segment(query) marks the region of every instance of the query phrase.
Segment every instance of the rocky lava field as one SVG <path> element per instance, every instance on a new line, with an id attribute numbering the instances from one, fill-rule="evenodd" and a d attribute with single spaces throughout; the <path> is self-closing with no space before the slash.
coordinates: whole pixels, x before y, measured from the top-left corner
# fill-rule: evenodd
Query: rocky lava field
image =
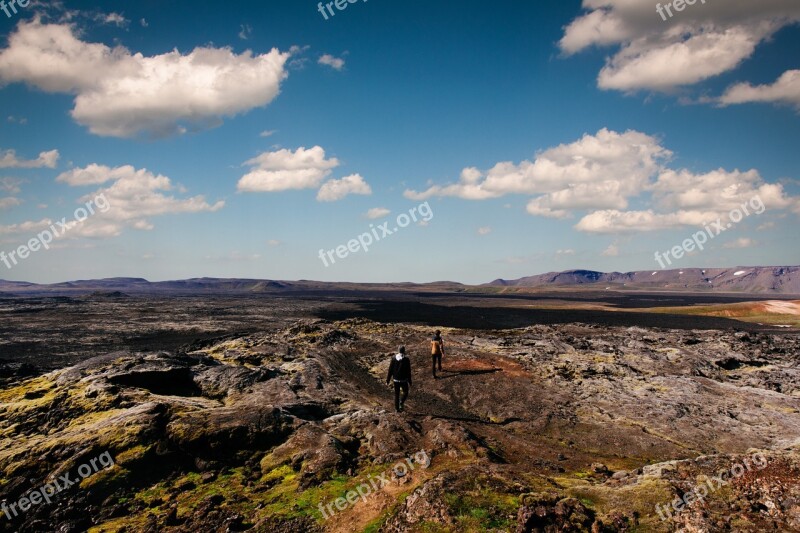
<path id="1" fill-rule="evenodd" d="M 430 376 L 429 340 L 432 324 L 378 322 L 365 318 L 321 319 L 310 304 L 294 299 L 290 310 L 264 298 L 261 308 L 226 303 L 227 312 L 210 313 L 199 298 L 165 302 L 109 299 L 90 302 L 97 314 L 83 322 L 56 314 L 50 301 L 6 308 L 2 352 L 0 399 L 0 501 L 10 505 L 59 475 L 72 476 L 91 459 L 108 451 L 115 463 L 10 519 L 0 513 L 0 531 L 278 531 L 388 531 L 800 531 L 800 340 L 796 334 L 759 331 L 668 329 L 630 325 L 544 324 L 508 329 L 442 327 L 447 349 L 440 380 Z M 390 356 L 403 343 L 409 350 L 415 378 L 405 411 L 396 414 L 385 378 Z M 765 462 L 662 516 L 656 511 L 758 453 Z M 388 483 L 325 517 L 320 511 L 378 475 Z M 402 473 L 393 466 L 424 451 L 430 462 Z M 54 344 L 54 359 L 41 357 L 49 342 Z M 86 310 L 86 302 L 57 304 Z M 108 306 L 130 311 L 110 315 Z"/>

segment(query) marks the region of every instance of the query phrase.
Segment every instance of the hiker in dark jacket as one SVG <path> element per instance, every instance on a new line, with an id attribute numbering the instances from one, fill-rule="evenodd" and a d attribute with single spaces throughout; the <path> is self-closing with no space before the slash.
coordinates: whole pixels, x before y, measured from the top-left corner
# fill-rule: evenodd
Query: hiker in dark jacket
<path id="1" fill-rule="evenodd" d="M 412 377 L 410 360 L 405 356 L 405 347 L 401 346 L 398 353 L 392 357 L 386 381 L 388 385 L 392 379 L 394 383 L 395 399 L 395 407 L 398 412 L 402 411 L 409 392 L 409 388 L 412 383 Z M 403 392 L 402 399 L 400 395 L 401 389 Z"/>
<path id="2" fill-rule="evenodd" d="M 442 339 L 440 330 L 436 330 L 435 334 L 431 340 L 432 369 L 434 379 L 438 379 L 436 372 L 438 362 L 438 370 L 442 371 L 442 357 L 444 354 L 444 344 Z"/>

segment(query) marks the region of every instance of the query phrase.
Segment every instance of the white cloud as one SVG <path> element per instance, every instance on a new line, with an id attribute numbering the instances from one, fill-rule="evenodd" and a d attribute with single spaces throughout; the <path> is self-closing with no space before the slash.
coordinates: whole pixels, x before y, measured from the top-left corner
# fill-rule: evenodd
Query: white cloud
<path id="1" fill-rule="evenodd" d="M 488 227 L 481 227 L 477 229 L 477 234 L 481 236 L 489 235 L 492 231 L 491 227 L 486 226 Z"/>
<path id="2" fill-rule="evenodd" d="M 113 180 L 119 179 L 130 176 L 132 172 L 138 174 L 139 178 L 146 179 L 149 172 L 145 169 L 135 170 L 130 166 L 117 167 L 112 169 L 103 165 L 91 164 L 83 168 L 77 168 L 64 172 L 57 176 L 56 181 L 74 186 L 98 185 Z"/>
<path id="3" fill-rule="evenodd" d="M 575 250 L 571 249 L 558 249 L 555 254 L 556 258 L 575 255 Z"/>
<path id="4" fill-rule="evenodd" d="M 297 70 L 301 70 L 305 68 L 306 64 L 309 60 L 304 54 L 310 49 L 309 45 L 300 46 L 298 45 L 294 45 L 290 47 L 289 52 L 292 58 L 288 63 L 289 68 Z"/>
<path id="5" fill-rule="evenodd" d="M 597 183 L 589 183 L 579 184 L 566 189 L 537 198 L 529 202 L 526 209 L 532 215 L 563 219 L 571 216 L 569 209 L 590 208 L 613 208 L 624 209 L 628 206 L 627 197 L 639 191 L 633 189 L 623 190 L 624 184 L 618 180 L 607 180 Z"/>
<path id="6" fill-rule="evenodd" d="M 773 35 L 781 28 L 800 20 L 800 5 L 794 0 L 729 0 L 688 5 L 680 12 L 673 11 L 673 17 L 665 21 L 656 11 L 654 3 L 631 0 L 583 0 L 585 12 L 567 26 L 559 47 L 567 54 L 573 54 L 593 46 L 618 47 L 616 54 L 610 57 L 598 77 L 598 84 L 601 88 L 625 91 L 647 90 L 670 91 L 678 87 L 691 85 L 736 68 L 744 60 L 750 58 L 758 45 Z"/>
<path id="7" fill-rule="evenodd" d="M 643 232 L 682 227 L 701 227 L 720 219 L 727 222 L 730 211 L 738 210 L 745 216 L 755 216 L 768 209 L 775 210 L 791 208 L 798 200 L 787 195 L 781 184 L 766 183 L 755 169 L 745 172 L 720 169 L 702 174 L 696 174 L 684 169 L 678 171 L 665 169 L 651 187 L 654 209 L 636 211 L 602 210 L 587 214 L 575 227 L 579 230 L 592 233 L 622 233 Z"/>
<path id="8" fill-rule="evenodd" d="M 758 43 L 765 36 L 761 33 L 755 33 L 743 28 L 733 28 L 718 32 L 699 33 L 679 42 L 653 45 L 646 40 L 642 40 L 632 43 L 608 62 L 600 72 L 598 80 L 599 88 L 632 91 L 643 89 L 666 92 L 680 86 L 691 85 L 733 69 L 753 53 Z"/>
<path id="9" fill-rule="evenodd" d="M 793 105 L 800 113 L 800 70 L 791 70 L 786 72 L 773 84 L 754 86 L 748 83 L 740 83 L 729 88 L 719 99 L 720 104 L 725 105 L 760 102 L 765 103 L 775 103 Z"/>
<path id="10" fill-rule="evenodd" d="M 264 138 L 269 137 L 273 135 L 278 131 L 276 130 L 265 130 L 260 133 L 260 137 Z"/>
<path id="11" fill-rule="evenodd" d="M 533 196 L 527 204 L 527 212 L 532 215 L 558 219 L 571 218 L 574 211 L 590 211 L 574 226 L 578 230 L 591 233 L 634 233 L 689 226 L 701 226 L 727 216 L 735 208 L 751 215 L 765 209 L 791 209 L 800 215 L 800 198 L 788 196 L 781 183 L 767 183 L 756 170 L 745 171 L 720 169 L 698 175 L 686 169 L 673 170 L 666 167 L 673 154 L 654 137 L 635 131 L 620 133 L 603 129 L 595 135 L 586 135 L 575 143 L 561 145 L 539 153 L 534 160 L 519 163 L 503 162 L 484 172 L 472 167 L 464 168 L 457 183 L 431 186 L 422 192 L 406 189 L 405 196 L 416 201 L 436 196 L 452 196 L 470 200 L 480 200 L 496 198 L 509 194 L 525 194 Z M 650 205 L 636 210 L 628 210 L 633 200 Z"/>
<path id="12" fill-rule="evenodd" d="M 340 166 L 337 158 L 326 159 L 324 149 L 319 146 L 315 146 L 309 149 L 301 147 L 294 151 L 283 149 L 273 152 L 265 152 L 245 163 L 253 168 L 239 180 L 237 187 L 240 192 L 274 192 L 287 190 L 317 188 L 320 184 L 331 172 L 333 168 Z"/>
<path id="13" fill-rule="evenodd" d="M 361 175 L 357 174 L 353 174 L 339 179 L 330 180 L 323 184 L 316 197 L 318 201 L 328 202 L 340 200 L 351 194 L 366 195 L 372 195 L 371 187 L 367 184 Z"/>
<path id="14" fill-rule="evenodd" d="M 319 58 L 318 62 L 319 64 L 328 66 L 338 71 L 342 70 L 345 65 L 345 59 L 337 58 L 329 54 L 324 54 Z"/>
<path id="15" fill-rule="evenodd" d="M 145 28 L 147 28 L 149 25 L 145 18 L 141 18 L 140 21 L 140 25 Z"/>
<path id="16" fill-rule="evenodd" d="M 619 257 L 619 247 L 616 242 L 611 244 L 603 251 L 601 255 L 607 257 Z"/>
<path id="17" fill-rule="evenodd" d="M 241 25 L 240 26 L 240 32 L 238 33 L 238 37 L 243 40 L 248 40 L 249 38 L 252 34 L 252 27 L 247 24 L 243 24 Z"/>
<path id="18" fill-rule="evenodd" d="M 717 216 L 716 212 L 679 211 L 674 213 L 657 213 L 652 210 L 636 211 L 603 210 L 593 212 L 585 216 L 576 224 L 575 229 L 589 233 L 601 233 L 614 234 L 644 232 L 687 226 L 700 226 L 715 220 Z"/>
<path id="19" fill-rule="evenodd" d="M 212 205 L 206 202 L 203 196 L 196 196 L 188 198 L 178 198 L 164 193 L 174 189 L 170 179 L 162 175 L 156 175 L 146 169 L 136 169 L 130 165 L 113 168 L 101 165 L 93 164 L 83 168 L 73 169 L 58 176 L 55 180 L 74 186 L 96 185 L 114 181 L 109 186 L 97 190 L 80 198 L 81 203 L 92 201 L 102 195 L 109 206 L 105 211 L 99 210 L 80 225 L 77 232 L 70 232 L 70 237 L 103 237 L 116 236 L 126 227 L 142 230 L 150 230 L 154 228 L 150 218 L 162 215 L 216 211 L 224 207 L 224 201 L 219 201 Z M 97 202 L 98 207 L 104 207 Z"/>
<path id="20" fill-rule="evenodd" d="M 17 158 L 15 150 L 0 151 L 0 168 L 55 168 L 60 155 L 58 149 L 40 153 L 37 159 L 33 160 L 24 160 Z"/>
<path id="21" fill-rule="evenodd" d="M 105 24 L 112 24 L 118 27 L 124 27 L 128 25 L 129 21 L 121 14 L 113 12 L 108 14 L 99 14 L 96 19 L 101 22 Z"/>
<path id="22" fill-rule="evenodd" d="M 66 24 L 43 24 L 37 19 L 30 22 L 21 22 L 9 39 L 8 47 L 0 51 L 0 83 L 22 82 L 47 92 L 75 94 L 75 100 L 71 115 L 79 123 L 89 128 L 92 133 L 103 136 L 132 137 L 142 134 L 157 137 L 181 134 L 189 130 L 200 130 L 219 125 L 223 119 L 269 104 L 279 93 L 280 84 L 287 75 L 284 65 L 290 55 L 274 49 L 265 54 L 255 55 L 250 51 L 237 55 L 229 48 L 198 47 L 185 55 L 176 50 L 161 55 L 147 56 L 119 47 L 111 48 L 103 44 L 84 42 L 78 38 L 73 27 Z"/>
<path id="23" fill-rule="evenodd" d="M 377 208 L 372 208 L 368 210 L 365 216 L 369 219 L 377 219 L 382 218 L 390 214 L 392 212 L 388 209 L 379 207 L 375 207 Z"/>
<path id="24" fill-rule="evenodd" d="M 722 248 L 731 249 L 749 248 L 757 245 L 756 241 L 749 238 L 740 238 L 730 242 L 725 243 Z"/>
<path id="25" fill-rule="evenodd" d="M 267 245 L 271 247 L 275 247 L 280 245 L 283 243 L 279 240 L 273 239 L 267 241 Z"/>
<path id="26" fill-rule="evenodd" d="M 783 185 L 766 183 L 755 169 L 745 172 L 720 169 L 703 174 L 696 174 L 684 169 L 679 171 L 665 170 L 660 176 L 652 188 L 656 205 L 665 210 L 683 209 L 712 211 L 722 215 L 745 204 L 752 205 L 748 209 L 751 213 L 757 209 L 762 201 L 766 209 L 781 209 L 791 206 L 793 200 L 784 193 Z"/>
<path id="27" fill-rule="evenodd" d="M 463 169 L 458 183 L 442 186 L 435 185 L 422 192 L 406 190 L 405 197 L 415 200 L 423 200 L 435 196 L 453 196 L 471 200 L 482 200 L 512 194 L 542 195 L 532 200 L 527 207 L 529 214 L 558 218 L 570 217 L 570 209 L 600 208 L 627 208 L 627 198 L 638 194 L 646 187 L 649 179 L 661 169 L 661 164 L 672 156 L 672 152 L 662 147 L 654 137 L 635 131 L 619 133 L 602 128 L 596 135 L 587 135 L 572 144 L 563 144 L 539 153 L 533 161 L 524 161 L 518 164 L 503 161 L 484 173 L 473 167 Z"/>
<path id="28" fill-rule="evenodd" d="M 18 198 L 12 197 L 5 197 L 0 199 L 0 210 L 7 209 L 16 206 L 21 205 L 21 202 Z"/>
<path id="29" fill-rule="evenodd" d="M 11 235 L 32 233 L 49 228 L 53 222 L 49 219 L 43 219 L 39 221 L 28 221 L 21 223 L 9 225 L 0 225 L 0 235 Z"/>

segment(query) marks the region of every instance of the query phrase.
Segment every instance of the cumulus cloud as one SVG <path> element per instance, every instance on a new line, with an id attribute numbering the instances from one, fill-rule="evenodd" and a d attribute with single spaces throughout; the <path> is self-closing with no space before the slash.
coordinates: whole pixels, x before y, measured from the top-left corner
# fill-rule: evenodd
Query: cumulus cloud
<path id="1" fill-rule="evenodd" d="M 331 171 L 340 164 L 337 158 L 326 159 L 325 150 L 318 145 L 308 149 L 301 147 L 294 151 L 283 149 L 272 152 L 265 152 L 244 163 L 252 169 L 239 180 L 237 187 L 240 192 L 274 192 L 287 190 L 317 188 L 326 177 L 330 175 Z"/>
<path id="2" fill-rule="evenodd" d="M 390 214 L 392 212 L 388 209 L 379 207 L 369 209 L 365 215 L 369 219 L 377 219 L 382 218 Z"/>
<path id="3" fill-rule="evenodd" d="M 180 198 L 166 193 L 175 189 L 169 177 L 157 175 L 146 169 L 137 169 L 129 165 L 113 168 L 106 166 L 93 164 L 83 168 L 72 169 L 57 176 L 56 181 L 75 186 L 96 185 L 110 183 L 107 187 L 101 188 L 80 198 L 81 203 L 92 201 L 102 195 L 110 207 L 104 211 L 99 211 L 80 225 L 77 232 L 71 232 L 70 236 L 108 237 L 119 235 L 125 227 L 143 230 L 150 230 L 154 228 L 151 218 L 163 215 L 216 211 L 224 207 L 224 201 L 219 201 L 212 205 L 206 202 L 203 196 Z"/>
<path id="4" fill-rule="evenodd" d="M 49 228 L 53 222 L 49 219 L 43 219 L 39 221 L 28 221 L 20 223 L 8 225 L 0 225 L 0 235 L 13 235 L 33 233 L 39 231 Z"/>
<path id="5" fill-rule="evenodd" d="M 720 219 L 727 223 L 731 211 L 738 210 L 745 216 L 756 216 L 767 210 L 790 209 L 797 205 L 799 200 L 788 195 L 781 184 L 766 183 L 756 170 L 742 172 L 738 170 L 728 171 L 721 169 L 702 174 L 696 174 L 685 169 L 677 171 L 665 169 L 651 187 L 653 209 L 633 211 L 607 210 L 596 211 L 583 217 L 575 227 L 579 230 L 591 233 L 622 233 L 645 232 L 678 227 L 701 227 Z"/>
<path id="6" fill-rule="evenodd" d="M 318 62 L 319 64 L 328 66 L 334 69 L 339 71 L 343 69 L 345 65 L 345 59 L 337 58 L 329 54 L 324 54 L 319 58 Z"/>
<path id="7" fill-rule="evenodd" d="M 685 226 L 701 226 L 716 219 L 716 212 L 681 211 L 673 213 L 657 213 L 652 210 L 634 211 L 600 210 L 589 214 L 582 218 L 575 227 L 580 231 L 591 233 L 619 234 L 628 233 L 646 232 Z"/>
<path id="8" fill-rule="evenodd" d="M 539 153 L 534 160 L 519 163 L 503 162 L 497 164 L 485 173 L 473 167 L 463 169 L 458 183 L 442 186 L 435 185 L 422 192 L 406 190 L 405 197 L 415 200 L 423 200 L 435 196 L 455 196 L 463 199 L 480 200 L 515 194 L 539 195 L 528 204 L 527 209 L 530 214 L 558 218 L 568 218 L 572 209 L 601 208 L 627 208 L 627 198 L 639 194 L 648 183 L 649 179 L 659 171 L 662 163 L 672 157 L 672 152 L 664 148 L 656 138 L 636 131 L 621 133 L 602 129 L 594 135 L 585 135 L 578 141 L 558 146 Z"/>
<path id="9" fill-rule="evenodd" d="M 317 196 L 318 201 L 328 202 L 340 200 L 351 194 L 368 195 L 372 194 L 371 188 L 361 175 L 357 174 L 353 174 L 339 179 L 328 180 L 319 190 Z"/>
<path id="10" fill-rule="evenodd" d="M 742 28 L 732 28 L 717 32 L 702 33 L 689 37 L 682 41 L 656 45 L 641 41 L 631 44 L 609 61 L 599 73 L 598 84 L 600 88 L 627 91 L 642 89 L 666 92 L 680 86 L 692 85 L 735 68 L 745 59 L 751 56 L 757 45 L 765 36 L 763 32 L 755 32 Z"/>
<path id="11" fill-rule="evenodd" d="M 697 173 L 684 169 L 675 170 L 667 167 L 673 154 L 654 137 L 635 131 L 620 133 L 603 129 L 595 135 L 586 135 L 580 140 L 543 151 L 532 160 L 519 163 L 501 162 L 485 172 L 473 167 L 464 168 L 457 183 L 434 185 L 423 191 L 406 190 L 405 196 L 414 200 L 423 200 L 435 196 L 451 196 L 473 201 L 496 198 L 509 194 L 523 194 L 531 196 L 526 209 L 530 215 L 558 219 L 570 219 L 578 210 L 585 213 L 574 228 L 590 233 L 626 234 L 682 227 L 701 226 L 726 217 L 733 209 L 759 214 L 765 209 L 790 210 L 800 214 L 800 198 L 789 196 L 782 183 L 767 183 L 757 170 L 744 171 L 719 169 L 704 173 Z M 629 206 L 635 201 L 646 206 L 633 210 Z"/>
<path id="12" fill-rule="evenodd" d="M 83 168 L 77 168 L 61 173 L 56 179 L 57 182 L 65 183 L 72 186 L 77 186 L 98 185 L 113 180 L 125 178 L 131 176 L 132 167 L 128 166 L 118 167 L 113 169 L 103 165 L 91 164 Z M 141 169 L 133 171 L 142 179 L 146 180 L 149 173 L 146 169 Z"/>
<path id="13" fill-rule="evenodd" d="M 633 189 L 623 190 L 624 184 L 617 180 L 606 180 L 598 183 L 584 183 L 531 200 L 528 204 L 526 209 L 530 214 L 545 217 L 563 219 L 572 217 L 570 209 L 589 208 L 615 208 L 622 209 L 628 206 L 627 196 L 634 194 L 639 191 Z"/>
<path id="14" fill-rule="evenodd" d="M 678 209 L 712 211 L 723 214 L 752 202 L 756 207 L 762 201 L 766 209 L 781 209 L 791 206 L 793 201 L 785 192 L 781 184 L 766 183 L 756 169 L 743 172 L 738 170 L 728 171 L 721 169 L 702 174 L 697 174 L 684 169 L 679 171 L 669 170 L 662 172 L 652 188 L 655 204 L 663 210 L 674 210 Z"/>
<path id="15" fill-rule="evenodd" d="M 318 201 L 329 202 L 339 200 L 351 194 L 372 195 L 372 189 L 360 174 L 349 175 L 339 179 L 331 179 L 322 183 L 340 163 L 337 158 L 327 158 L 324 149 L 318 145 L 308 149 L 301 147 L 295 150 L 283 149 L 264 153 L 244 163 L 252 169 L 239 179 L 237 189 L 241 192 L 273 192 L 319 188 L 317 196 Z"/>
<path id="16" fill-rule="evenodd" d="M 4 151 L 0 150 L 0 168 L 55 168 L 60 155 L 58 149 L 40 153 L 37 159 L 33 160 L 29 160 L 19 159 L 16 154 L 15 150 L 8 150 Z"/>
<path id="17" fill-rule="evenodd" d="M 689 5 L 665 21 L 656 11 L 655 4 L 630 0 L 583 0 L 584 12 L 567 26 L 559 46 L 566 55 L 574 54 L 593 46 L 617 47 L 616 53 L 609 58 L 597 77 L 600 88 L 625 91 L 648 90 L 668 92 L 678 87 L 692 85 L 736 68 L 742 61 L 751 57 L 756 47 L 784 27 L 800 20 L 800 5 L 794 0 L 730 0 Z"/>
<path id="18" fill-rule="evenodd" d="M 610 234 L 643 232 L 682 227 L 701 227 L 720 219 L 724 222 L 729 221 L 729 214 L 734 210 L 738 210 L 746 216 L 758 215 L 768 209 L 778 210 L 792 208 L 799 200 L 788 195 L 781 184 L 766 183 L 756 169 L 744 172 L 738 170 L 728 171 L 721 169 L 702 174 L 696 174 L 685 169 L 677 170 L 665 169 L 651 187 L 653 208 L 647 210 L 623 211 L 613 209 L 596 211 L 583 217 L 575 227 L 581 231 L 592 233 L 606 233 Z"/>
<path id="19" fill-rule="evenodd" d="M 733 241 L 728 242 L 723 245 L 723 248 L 730 249 L 734 249 L 749 248 L 754 246 L 758 243 L 752 239 L 748 238 L 740 238 Z"/>
<path id="20" fill-rule="evenodd" d="M 752 103 L 772 103 L 792 105 L 800 113 L 800 70 L 791 70 L 786 72 L 772 84 L 754 86 L 748 83 L 740 83 L 729 88 L 719 99 L 719 104 L 726 105 Z"/>
<path id="21" fill-rule="evenodd" d="M 132 137 L 142 134 L 152 137 L 162 137 L 213 127 L 221 123 L 223 119 L 269 104 L 279 93 L 281 83 L 287 76 L 284 66 L 290 54 L 274 49 L 265 54 L 254 55 L 250 50 L 237 55 L 229 48 L 198 47 L 185 55 L 176 50 L 159 55 L 147 56 L 119 47 L 111 48 L 103 44 L 82 41 L 76 34 L 75 28 L 68 24 L 43 24 L 37 19 L 30 22 L 21 22 L 9 39 L 8 47 L 0 51 L 0 83 L 22 82 L 47 92 L 74 94 L 75 98 L 71 116 L 97 136 Z"/>
<path id="22" fill-rule="evenodd" d="M 7 209 L 16 206 L 21 205 L 22 202 L 16 197 L 6 197 L 4 198 L 0 198 L 0 210 Z"/>

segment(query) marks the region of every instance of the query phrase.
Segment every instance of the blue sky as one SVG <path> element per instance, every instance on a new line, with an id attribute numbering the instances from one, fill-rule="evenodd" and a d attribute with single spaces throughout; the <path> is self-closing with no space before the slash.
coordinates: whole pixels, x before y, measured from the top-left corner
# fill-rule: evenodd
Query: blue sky
<path id="1" fill-rule="evenodd" d="M 659 269 L 653 253 L 668 250 L 755 196 L 766 206 L 674 263 L 678 268 L 798 264 L 800 97 L 800 7 L 788 0 L 695 3 L 664 22 L 652 3 L 609 0 L 523 2 L 357 2 L 325 19 L 314 2 L 269 2 L 145 2 L 34 4 L 0 20 L 0 250 L 8 255 L 66 218 L 69 229 L 46 248 L 0 266 L 0 278 L 41 282 L 132 275 L 155 280 L 208 276 L 379 282 L 451 280 L 474 283 L 574 268 L 619 271 Z M 426 202 L 432 216 L 326 265 L 318 256 L 363 234 Z M 73 212 L 101 194 L 109 207 L 77 223 Z"/>

